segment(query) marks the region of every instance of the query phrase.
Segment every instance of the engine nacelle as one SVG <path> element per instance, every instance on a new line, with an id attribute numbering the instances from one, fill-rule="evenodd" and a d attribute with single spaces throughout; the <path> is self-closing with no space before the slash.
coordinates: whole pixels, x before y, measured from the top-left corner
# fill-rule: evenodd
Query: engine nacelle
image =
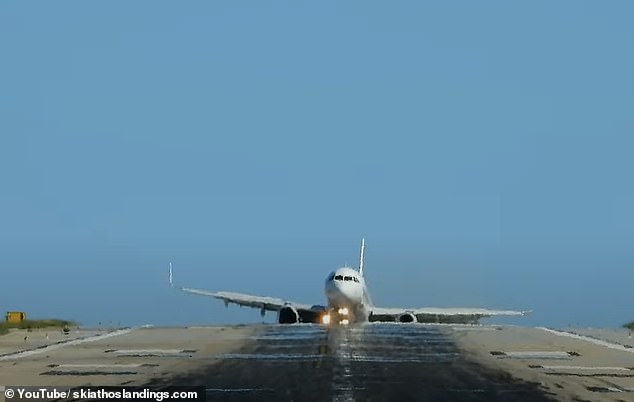
<path id="1" fill-rule="evenodd" d="M 408 312 L 408 313 L 401 314 L 398 318 L 398 322 L 403 323 L 413 323 L 417 322 L 417 318 L 416 317 L 414 314 Z"/>
<path id="2" fill-rule="evenodd" d="M 285 306 L 279 310 L 278 317 L 278 322 L 281 324 L 292 324 L 300 322 L 300 316 L 298 311 L 293 307 L 289 306 Z"/>
<path id="3" fill-rule="evenodd" d="M 286 305 L 279 310 L 278 317 L 278 322 L 281 324 L 310 323 L 323 323 L 323 316 L 327 313 L 327 309 L 323 306 L 316 305 L 311 307 L 310 309 L 301 309 L 299 310 L 290 305 Z"/>

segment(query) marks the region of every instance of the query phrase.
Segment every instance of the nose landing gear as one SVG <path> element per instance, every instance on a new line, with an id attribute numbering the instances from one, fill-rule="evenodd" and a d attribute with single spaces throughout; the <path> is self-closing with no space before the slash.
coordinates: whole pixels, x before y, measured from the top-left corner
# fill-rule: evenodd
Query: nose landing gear
<path id="1" fill-rule="evenodd" d="M 354 315 L 352 310 L 347 307 L 336 307 L 331 309 L 329 314 L 330 316 L 330 325 L 347 325 L 354 322 Z"/>

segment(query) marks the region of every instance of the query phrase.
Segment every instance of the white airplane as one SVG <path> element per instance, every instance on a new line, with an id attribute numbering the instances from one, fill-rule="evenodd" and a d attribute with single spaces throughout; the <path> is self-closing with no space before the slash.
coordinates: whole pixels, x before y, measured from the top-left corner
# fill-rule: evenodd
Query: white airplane
<path id="1" fill-rule="evenodd" d="M 277 298 L 259 296 L 230 292 L 212 292 L 204 290 L 182 287 L 177 288 L 186 293 L 213 297 L 224 301 L 225 305 L 233 304 L 260 309 L 262 317 L 268 311 L 274 311 L 278 313 L 279 324 L 301 323 L 346 324 L 359 322 L 376 321 L 410 323 L 418 322 L 429 323 L 477 323 L 480 318 L 494 316 L 514 316 L 525 315 L 531 311 L 493 310 L 481 308 L 385 308 L 373 306 L 363 275 L 365 243 L 362 238 L 359 268 L 342 267 L 329 274 L 325 283 L 325 293 L 327 300 L 327 306 L 301 304 Z M 170 285 L 174 288 L 172 266 L 170 262 L 169 275 Z"/>

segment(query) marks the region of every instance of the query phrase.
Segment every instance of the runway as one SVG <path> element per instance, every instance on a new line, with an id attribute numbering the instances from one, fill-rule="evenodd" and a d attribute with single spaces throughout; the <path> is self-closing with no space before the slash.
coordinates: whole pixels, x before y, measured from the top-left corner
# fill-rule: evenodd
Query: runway
<path id="1" fill-rule="evenodd" d="M 309 401 L 399 401 L 407 400 L 428 401 L 544 401 L 553 400 L 537 385 L 514 379 L 504 371 L 488 368 L 469 360 L 459 351 L 451 337 L 451 328 L 439 326 L 384 324 L 371 324 L 360 326 L 346 326 L 329 329 L 321 326 L 308 325 L 270 326 L 238 351 L 210 356 L 221 361 L 205 369 L 172 378 L 174 384 L 202 385 L 206 386 L 208 400 Z"/>
<path id="2" fill-rule="evenodd" d="M 634 396 L 634 345 L 629 332 L 617 329 L 561 331 L 544 328 L 486 325 L 371 324 L 329 328 L 318 325 L 259 325 L 172 327 L 141 327 L 118 329 L 77 329 L 68 335 L 44 329 L 31 332 L 13 332 L 0 337 L 0 387 L 13 385 L 63 387 L 124 385 L 160 389 L 170 386 L 203 386 L 209 401 L 547 401 L 632 401 Z"/>

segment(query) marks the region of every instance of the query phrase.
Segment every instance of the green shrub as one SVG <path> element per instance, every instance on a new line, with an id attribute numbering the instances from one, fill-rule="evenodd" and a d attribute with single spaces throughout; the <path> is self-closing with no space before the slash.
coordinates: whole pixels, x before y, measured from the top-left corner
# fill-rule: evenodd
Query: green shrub
<path id="1" fill-rule="evenodd" d="M 16 328 L 17 329 L 34 329 L 55 327 L 60 328 L 71 327 L 75 327 L 76 323 L 72 321 L 56 319 L 44 319 L 40 320 L 25 320 L 19 323 L 14 323 L 0 322 L 0 335 L 8 333 L 10 329 Z"/>

